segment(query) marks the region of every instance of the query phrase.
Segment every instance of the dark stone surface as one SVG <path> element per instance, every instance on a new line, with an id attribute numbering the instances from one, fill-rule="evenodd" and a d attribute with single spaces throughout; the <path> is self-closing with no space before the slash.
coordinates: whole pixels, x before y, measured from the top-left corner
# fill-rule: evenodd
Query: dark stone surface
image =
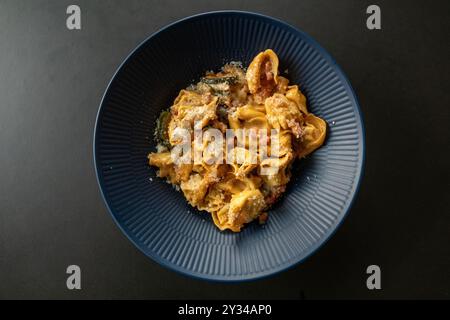
<path id="1" fill-rule="evenodd" d="M 449 5 L 449 1 L 375 1 L 382 9 L 382 31 L 370 31 L 365 27 L 366 9 L 372 1 L 147 1 L 23 1 L 3 0 L 0 5 L 0 232 L 0 298 L 238 298 L 307 298 L 450 298 L 449 121 Z M 221 9 L 238 9 L 259 12 L 280 18 L 310 34 L 329 51 L 348 76 L 358 96 L 365 120 L 367 148 L 365 173 L 359 195 L 347 219 L 331 240 L 319 251 L 299 266 L 269 279 L 241 284 L 219 284 L 190 279 L 165 269 L 148 259 L 133 246 L 113 223 L 102 201 L 96 182 L 92 157 L 92 139 L 95 117 L 101 97 L 116 68 L 131 50 L 149 35 L 170 22 L 196 13 Z M 82 12 L 82 31 L 68 31 L 65 25 L 66 7 L 74 3 L 80 5 Z M 65 269 L 71 263 L 82 267 L 82 291 L 67 291 Z M 382 268 L 382 291 L 369 291 L 366 287 L 366 266 L 377 263 Z"/>

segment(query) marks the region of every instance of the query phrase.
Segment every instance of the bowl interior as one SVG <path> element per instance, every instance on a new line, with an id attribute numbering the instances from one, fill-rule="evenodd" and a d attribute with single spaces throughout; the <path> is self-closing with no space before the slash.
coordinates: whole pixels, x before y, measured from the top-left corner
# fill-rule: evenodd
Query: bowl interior
<path id="1" fill-rule="evenodd" d="M 158 262 L 180 272 L 205 279 L 230 281 L 254 279 L 280 271 L 302 260 L 320 246 L 332 233 L 345 215 L 351 203 L 358 185 L 363 159 L 363 128 L 358 106 L 351 88 L 341 71 L 327 53 L 310 37 L 283 22 L 261 15 L 239 12 L 217 12 L 192 17 L 170 25 L 145 41 L 130 55 L 118 70 L 105 93 L 97 119 L 94 148 L 97 175 L 104 199 L 114 219 L 127 236 L 146 254 Z M 254 223 L 245 227 L 241 233 L 221 232 L 213 225 L 209 214 L 198 211 L 188 205 L 181 192 L 175 191 L 172 186 L 155 176 L 155 169 L 148 166 L 147 154 L 156 149 L 153 137 L 156 120 L 160 112 L 170 106 L 179 91 L 195 81 L 207 70 L 218 70 L 225 62 L 240 61 L 246 66 L 257 53 L 270 47 L 279 55 L 280 71 L 286 75 L 292 83 L 298 84 L 307 97 L 310 111 L 326 120 L 330 126 L 326 144 L 307 159 L 296 163 L 291 182 L 283 199 L 270 211 L 268 223 L 262 227 Z"/>

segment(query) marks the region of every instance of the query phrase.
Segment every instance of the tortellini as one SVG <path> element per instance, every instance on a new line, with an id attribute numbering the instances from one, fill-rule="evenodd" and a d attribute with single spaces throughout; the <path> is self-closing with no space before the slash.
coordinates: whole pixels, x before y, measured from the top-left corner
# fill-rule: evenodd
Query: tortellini
<path id="1" fill-rule="evenodd" d="M 213 219 L 216 225 L 222 230 L 229 229 L 235 232 L 239 232 L 241 228 L 244 224 L 252 221 L 258 217 L 266 206 L 263 195 L 259 189 L 251 189 L 249 190 L 245 190 L 232 196 L 230 202 L 217 212 L 213 213 Z"/>
<path id="2" fill-rule="evenodd" d="M 295 159 L 305 157 L 323 144 L 326 134 L 326 124 L 324 120 L 308 112 L 306 99 L 297 85 L 290 85 L 288 78 L 278 75 L 279 61 L 274 51 L 267 49 L 256 56 L 245 71 L 240 63 L 233 62 L 225 65 L 219 73 L 208 72 L 198 83 L 180 91 L 169 111 L 161 114 L 155 135 L 159 144 L 156 152 L 148 154 L 149 164 L 158 168 L 158 176 L 164 178 L 181 190 L 188 202 L 194 207 L 210 212 L 215 225 L 221 230 L 241 231 L 244 225 L 254 220 L 259 220 L 262 224 L 267 218 L 266 212 L 282 195 L 291 177 L 291 168 Z M 210 130 L 216 130 L 213 140 L 197 142 L 198 137 L 205 137 Z M 183 162 L 173 154 L 181 150 L 181 146 L 187 146 L 186 150 L 182 148 L 182 159 L 190 159 L 192 162 Z M 211 146 L 219 146 L 220 156 L 209 152 Z M 255 140 L 258 145 L 258 149 L 251 149 Z M 198 153 L 202 156 L 199 162 L 195 160 Z M 233 148 L 228 149 L 231 141 Z"/>
<path id="3" fill-rule="evenodd" d="M 281 130 L 282 129 L 290 129 L 296 138 L 300 138 L 301 132 L 301 126 L 303 121 L 303 117 L 297 104 L 289 99 L 283 94 L 276 93 L 270 97 L 265 100 L 265 107 L 268 121 L 273 128 Z"/>
<path id="4" fill-rule="evenodd" d="M 246 78 L 248 85 L 249 90 L 251 94 L 257 94 L 258 92 L 271 90 L 277 82 L 279 61 L 277 55 L 270 49 L 268 49 L 263 52 L 259 53 L 252 61 L 247 69 Z"/>
<path id="5" fill-rule="evenodd" d="M 300 142 L 300 147 L 298 151 L 298 157 L 300 158 L 305 156 L 309 154 L 318 148 L 322 145 L 325 139 L 326 135 L 326 122 L 322 119 L 313 115 L 314 114 L 307 114 L 305 121 L 306 126 L 303 128 L 304 133 Z"/>

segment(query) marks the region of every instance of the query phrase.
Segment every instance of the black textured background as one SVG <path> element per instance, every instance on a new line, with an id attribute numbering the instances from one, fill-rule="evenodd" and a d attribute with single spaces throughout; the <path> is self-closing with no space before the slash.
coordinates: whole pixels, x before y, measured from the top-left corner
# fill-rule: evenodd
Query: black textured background
<path id="1" fill-rule="evenodd" d="M 192 299 L 221 298 L 307 298 L 450 298 L 449 113 L 449 29 L 450 1 L 315 1 L 311 0 L 283 1 L 166 1 L 113 1 L 1 0 L 0 8 L 0 298 L 188 298 Z M 240 284 L 219 284 L 190 279 L 163 268 L 142 255 L 115 226 L 102 201 L 96 182 L 92 157 L 92 137 L 95 118 L 101 97 L 116 68 L 131 50 L 149 35 L 170 22 L 192 14 L 219 9 L 237 9 L 260 12 L 285 20 L 311 35 L 328 50 L 348 76 L 358 96 L 365 120 L 367 148 L 365 172 L 359 195 L 349 216 L 331 240 L 308 260 L 295 268 L 265 280 Z M 366 287 L 366 266 L 377 263 L 382 269 L 382 291 L 369 291 Z M 82 31 L 68 31 L 65 25 L 68 4 L 78 4 L 82 11 Z M 369 31 L 365 25 L 368 4 L 379 4 L 382 12 L 382 31 Z M 82 269 L 82 290 L 66 290 L 66 266 L 77 263 Z"/>

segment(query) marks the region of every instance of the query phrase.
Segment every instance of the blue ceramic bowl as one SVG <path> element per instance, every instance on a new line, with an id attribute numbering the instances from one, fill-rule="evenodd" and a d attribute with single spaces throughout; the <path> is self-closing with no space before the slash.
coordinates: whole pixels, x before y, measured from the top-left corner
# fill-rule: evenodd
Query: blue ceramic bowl
<path id="1" fill-rule="evenodd" d="M 106 90 L 97 117 L 94 141 L 95 166 L 99 185 L 106 204 L 117 225 L 140 250 L 155 261 L 178 272 L 203 279 L 222 281 L 237 281 L 261 278 L 284 270 L 302 261 L 321 246 L 334 232 L 348 212 L 358 188 L 364 159 L 364 136 L 362 118 L 355 95 L 346 77 L 327 52 L 313 39 L 301 31 L 279 20 L 254 13 L 231 11 L 222 11 L 196 15 L 171 24 L 148 38 L 129 55 L 116 72 Z M 209 70 L 216 70 L 228 61 L 242 61 L 246 66 L 256 54 L 270 47 L 279 55 L 281 71 L 288 69 L 288 79 L 300 85 L 309 102 L 309 110 L 329 123 L 329 135 L 325 145 L 297 165 L 285 196 L 270 212 L 268 223 L 263 227 L 254 223 L 246 226 L 241 233 L 220 232 L 213 224 L 209 214 L 198 211 L 189 206 L 182 194 L 155 176 L 155 169 L 148 166 L 147 154 L 155 149 L 153 138 L 156 119 L 161 111 L 170 106 L 180 89 L 184 88 Z"/>

